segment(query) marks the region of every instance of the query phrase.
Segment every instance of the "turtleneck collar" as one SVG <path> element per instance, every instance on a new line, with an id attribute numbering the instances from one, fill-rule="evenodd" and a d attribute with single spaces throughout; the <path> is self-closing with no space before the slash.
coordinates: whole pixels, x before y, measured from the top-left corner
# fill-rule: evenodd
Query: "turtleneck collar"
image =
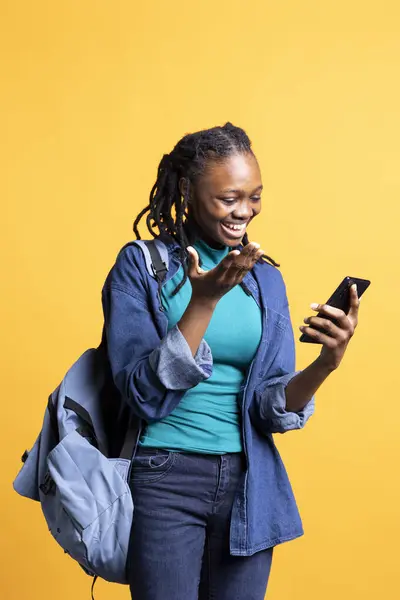
<path id="1" fill-rule="evenodd" d="M 208 268 L 206 269 L 211 269 L 218 265 L 225 256 L 231 251 L 231 247 L 225 246 L 217 249 L 210 246 L 203 240 L 198 240 L 193 244 L 198 252 L 202 262 L 202 266 Z"/>

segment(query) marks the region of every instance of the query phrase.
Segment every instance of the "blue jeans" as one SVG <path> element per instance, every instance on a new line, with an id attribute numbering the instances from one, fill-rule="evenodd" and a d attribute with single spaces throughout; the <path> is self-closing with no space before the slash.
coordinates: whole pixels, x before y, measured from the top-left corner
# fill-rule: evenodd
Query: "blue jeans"
<path id="1" fill-rule="evenodd" d="M 133 600 L 264 600 L 272 559 L 272 549 L 265 550 L 248 557 L 231 556 L 229 550 L 230 515 L 237 485 L 244 474 L 243 456 L 239 454 L 212 455 L 171 452 L 161 449 L 141 447 L 134 459 L 130 484 L 135 508 L 128 563 L 128 575 Z"/>

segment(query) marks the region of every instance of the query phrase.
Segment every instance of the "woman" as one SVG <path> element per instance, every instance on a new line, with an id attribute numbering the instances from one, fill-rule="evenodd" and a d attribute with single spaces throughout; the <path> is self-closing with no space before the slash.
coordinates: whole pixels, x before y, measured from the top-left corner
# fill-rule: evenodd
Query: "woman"
<path id="1" fill-rule="evenodd" d="M 311 315 L 300 329 L 322 344 L 320 356 L 302 372 L 295 372 L 294 343 L 285 288 L 278 266 L 257 244 L 248 242 L 247 225 L 260 213 L 262 185 L 260 170 L 245 131 L 230 124 L 185 136 L 161 162 L 148 206 L 138 216 L 133 227 L 139 240 L 138 224 L 146 212 L 149 231 L 167 245 L 169 269 L 161 290 L 149 274 L 140 248 L 131 245 L 121 250 L 103 288 L 106 340 L 115 383 L 134 414 L 146 423 L 132 468 L 131 487 L 135 508 L 128 570 L 133 600 L 263 600 L 266 591 L 274 545 L 302 535 L 302 526 L 290 485 L 271 434 L 301 428 L 313 412 L 315 392 L 332 371 L 338 367 L 356 327 L 359 303 L 356 289 L 351 289 L 351 309 L 348 315 L 329 306 L 312 305 L 313 310 L 336 318 L 336 323 Z"/>

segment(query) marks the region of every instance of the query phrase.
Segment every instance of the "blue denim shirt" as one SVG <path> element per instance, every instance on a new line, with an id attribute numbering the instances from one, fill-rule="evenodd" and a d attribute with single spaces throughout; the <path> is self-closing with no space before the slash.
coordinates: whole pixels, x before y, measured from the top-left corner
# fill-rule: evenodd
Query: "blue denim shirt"
<path id="1" fill-rule="evenodd" d="M 286 411 L 285 387 L 295 375 L 295 346 L 284 282 L 279 270 L 264 262 L 258 262 L 243 280 L 246 290 L 253 295 L 262 311 L 262 338 L 256 354 L 249 368 L 239 396 L 242 418 L 243 444 L 247 467 L 233 505 L 231 523 L 230 550 L 232 555 L 248 556 L 258 551 L 303 535 L 302 524 L 287 474 L 271 434 L 302 428 L 314 409 L 314 397 L 310 400 L 302 412 L 296 413 Z M 194 358 L 185 339 L 176 326 L 168 332 L 168 322 L 160 302 L 157 281 L 149 275 L 141 249 L 133 244 L 121 250 L 105 282 L 102 292 L 105 341 L 115 384 L 135 415 L 149 423 L 164 418 L 174 410 L 186 391 L 211 375 L 213 366 L 212 353 L 207 343 L 203 339 Z M 169 270 L 165 281 L 172 277 L 180 267 L 178 245 L 170 239 L 167 243 L 169 259 Z"/>

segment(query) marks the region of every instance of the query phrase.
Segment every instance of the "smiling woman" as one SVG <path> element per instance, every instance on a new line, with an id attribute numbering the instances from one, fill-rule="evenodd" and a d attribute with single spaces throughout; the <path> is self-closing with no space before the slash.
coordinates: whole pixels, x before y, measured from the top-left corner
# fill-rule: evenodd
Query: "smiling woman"
<path id="1" fill-rule="evenodd" d="M 261 212 L 261 194 L 262 188 L 261 175 L 257 160 L 252 152 L 230 155 L 222 162 L 209 163 L 206 168 L 201 180 L 201 186 L 194 186 L 192 195 L 189 199 L 193 218 L 207 237 L 210 244 L 237 245 L 242 239 L 251 220 Z"/>
<path id="2" fill-rule="evenodd" d="M 115 383 L 135 416 L 144 423 L 136 455 L 133 460 L 130 485 L 135 507 L 127 569 L 133 600 L 205 600 L 211 597 L 221 600 L 263 600 L 269 576 L 273 549 L 276 545 L 302 535 L 302 525 L 289 481 L 271 434 L 302 428 L 314 410 L 314 393 L 339 362 L 354 331 L 358 313 L 357 294 L 353 291 L 351 316 L 342 315 L 335 336 L 324 345 L 319 359 L 300 373 L 295 371 L 294 342 L 285 287 L 276 263 L 258 245 L 248 240 L 246 227 L 261 211 L 262 178 L 249 138 L 242 129 L 229 124 L 187 135 L 161 161 L 148 205 L 135 220 L 134 231 L 140 240 L 138 226 L 144 214 L 150 234 L 163 244 L 168 256 L 168 271 L 159 289 L 148 273 L 140 250 L 135 243 L 122 249 L 103 287 L 105 342 Z"/>
<path id="3" fill-rule="evenodd" d="M 165 154 L 158 168 L 158 176 L 150 194 L 149 204 L 137 217 L 134 224 L 134 232 L 139 240 L 140 236 L 138 228 L 141 218 L 148 213 L 147 223 L 150 233 L 155 236 L 162 232 L 172 237 L 179 243 L 185 275 L 181 285 L 185 283 L 187 275 L 188 246 L 201 237 L 213 247 L 235 246 L 248 243 L 246 229 L 249 222 L 260 213 L 262 185 L 260 168 L 251 147 L 251 142 L 244 130 L 229 123 L 222 127 L 216 127 L 184 136 L 176 145 L 170 154 Z M 263 253 L 263 258 L 275 266 L 280 266 L 271 258 Z M 175 210 L 176 218 L 171 215 Z M 153 231 L 156 225 L 158 232 Z"/>

